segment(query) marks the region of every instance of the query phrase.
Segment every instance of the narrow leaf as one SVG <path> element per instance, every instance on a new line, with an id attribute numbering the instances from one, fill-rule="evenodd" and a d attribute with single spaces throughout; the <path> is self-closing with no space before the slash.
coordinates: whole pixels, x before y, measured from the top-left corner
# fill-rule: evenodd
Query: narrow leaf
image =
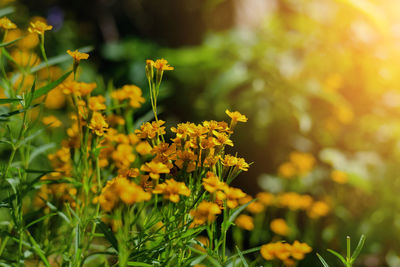
<path id="1" fill-rule="evenodd" d="M 354 262 L 356 260 L 360 253 L 364 245 L 366 237 L 364 236 L 366 235 L 362 235 L 360 238 L 360 239 L 356 248 L 351 257 L 351 262 Z"/>
<path id="2" fill-rule="evenodd" d="M 152 267 L 153 265 L 148 264 L 141 262 L 136 262 L 130 261 L 132 262 L 128 262 L 128 266 L 135 266 L 148 267 Z"/>
<path id="3" fill-rule="evenodd" d="M 4 43 L 0 43 L 0 47 L 5 47 L 10 45 L 20 40 L 26 36 L 21 36 L 23 37 L 20 37 L 14 40 Z"/>
<path id="4" fill-rule="evenodd" d="M 346 267 L 347 263 L 344 257 L 335 251 L 330 249 L 327 249 L 327 250 L 341 260 L 344 265 L 345 265 Z"/>
<path id="5" fill-rule="evenodd" d="M 249 266 L 242 253 L 238 247 L 236 245 L 236 250 L 237 250 L 239 255 L 244 267 L 249 267 Z"/>
<path id="6" fill-rule="evenodd" d="M 105 223 L 98 219 L 97 218 L 96 223 L 99 227 L 101 231 L 104 235 L 104 236 L 110 243 L 113 247 L 114 249 L 118 251 L 118 244 L 117 240 L 114 235 L 112 231 L 110 229 Z"/>
<path id="7" fill-rule="evenodd" d="M 18 102 L 22 100 L 18 98 L 0 98 L 0 104 L 5 104 L 14 102 Z"/>
<path id="8" fill-rule="evenodd" d="M 66 73 L 61 77 L 55 81 L 52 82 L 43 87 L 42 87 L 35 91 L 33 98 L 35 99 L 40 97 L 48 93 L 49 92 L 64 81 L 72 72 L 73 71 L 70 71 Z"/>
<path id="9" fill-rule="evenodd" d="M 329 267 L 329 266 L 326 262 L 322 257 L 322 255 L 321 257 L 318 253 L 316 254 L 319 259 L 324 267 Z"/>

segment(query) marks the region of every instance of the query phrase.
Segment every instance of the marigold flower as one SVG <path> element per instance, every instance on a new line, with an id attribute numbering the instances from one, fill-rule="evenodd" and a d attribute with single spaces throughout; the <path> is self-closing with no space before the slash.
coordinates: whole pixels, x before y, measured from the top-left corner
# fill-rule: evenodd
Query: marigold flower
<path id="1" fill-rule="evenodd" d="M 98 95 L 100 96 L 93 96 L 89 98 L 88 105 L 89 109 L 94 110 L 92 111 L 96 111 L 105 110 L 106 109 L 106 105 L 104 104 L 106 100 L 102 95 Z"/>
<path id="2" fill-rule="evenodd" d="M 37 20 L 39 21 L 32 22 L 30 23 L 30 27 L 28 29 L 29 32 L 32 33 L 36 33 L 40 35 L 44 35 L 44 32 L 52 29 L 54 27 L 50 25 L 46 25 L 48 24 L 44 22 Z"/>
<path id="3" fill-rule="evenodd" d="M 52 116 L 43 117 L 42 122 L 46 125 L 50 125 L 51 128 L 57 128 L 61 126 L 62 124 L 60 120 L 59 121 L 57 117 L 50 115 Z"/>
<path id="4" fill-rule="evenodd" d="M 169 199 L 171 202 L 178 203 L 180 199 L 179 195 L 189 196 L 190 195 L 190 191 L 187 187 L 183 182 L 178 182 L 173 179 L 169 179 L 164 182 L 166 183 L 158 184 L 156 187 L 152 192 L 155 194 L 163 194 L 165 199 Z"/>
<path id="5" fill-rule="evenodd" d="M 145 163 L 145 165 L 142 165 L 140 169 L 142 171 L 148 172 L 151 178 L 156 180 L 160 178 L 160 174 L 164 173 L 166 174 L 170 172 L 170 169 L 164 164 L 160 162 L 150 161 L 152 162 Z"/>
<path id="6" fill-rule="evenodd" d="M 196 226 L 204 224 L 207 222 L 212 222 L 216 219 L 216 215 L 221 213 L 221 210 L 217 204 L 203 200 L 198 206 L 194 211 L 193 209 L 190 213 L 192 217 L 193 215 L 193 222 L 192 226 Z"/>
<path id="7" fill-rule="evenodd" d="M 320 217 L 325 216 L 329 213 L 330 209 L 329 205 L 325 202 L 321 201 L 315 201 L 308 211 L 308 214 L 310 218 L 316 219 Z"/>
<path id="8" fill-rule="evenodd" d="M 67 50 L 67 53 L 73 58 L 74 62 L 80 63 L 78 62 L 81 62 L 79 61 L 83 59 L 85 60 L 89 58 L 89 54 L 80 52 L 77 50 L 73 51 L 69 50 Z"/>
<path id="9" fill-rule="evenodd" d="M 161 125 L 165 124 L 165 121 L 159 120 L 158 121 L 154 121 L 151 123 L 147 122 L 141 125 L 141 128 L 135 130 L 135 134 L 140 138 L 145 139 L 147 138 L 152 139 L 158 136 L 158 135 L 162 135 L 166 133 L 165 131 L 165 127 Z"/>
<path id="10" fill-rule="evenodd" d="M 3 28 L 5 30 L 15 29 L 17 28 L 16 24 L 15 24 L 6 17 L 2 17 L 1 19 L 0 17 L 0 28 Z"/>
<path id="11" fill-rule="evenodd" d="M 186 172 L 190 172 L 194 171 L 196 166 L 196 162 L 195 162 L 197 158 L 193 151 L 187 150 L 183 151 L 179 150 L 178 152 L 177 150 L 177 160 L 175 161 L 175 165 L 179 167 L 179 169 L 183 169 L 186 168 Z"/>
<path id="12" fill-rule="evenodd" d="M 333 170 L 331 173 L 331 179 L 335 182 L 340 184 L 344 184 L 347 183 L 348 179 L 348 174 L 342 171 L 337 170 Z"/>
<path id="13" fill-rule="evenodd" d="M 155 66 L 153 67 L 160 71 L 170 70 L 174 70 L 174 67 L 173 67 L 169 65 L 167 60 L 163 59 L 158 59 L 154 62 L 153 66 Z"/>
<path id="14" fill-rule="evenodd" d="M 313 250 L 312 249 L 308 244 L 304 243 L 300 243 L 300 242 L 296 240 L 292 245 L 291 250 L 291 254 L 293 258 L 297 260 L 301 260 L 304 258 L 305 254 L 309 253 Z"/>
<path id="15" fill-rule="evenodd" d="M 273 194 L 266 192 L 261 192 L 257 194 L 257 198 L 263 205 L 267 207 L 267 206 L 271 206 L 274 202 L 275 200 L 275 196 Z"/>
<path id="16" fill-rule="evenodd" d="M 246 230 L 250 231 L 254 229 L 254 224 L 253 219 L 252 217 L 247 215 L 242 214 L 240 215 L 239 215 L 235 221 L 235 224 L 239 227 Z"/>
<path id="17" fill-rule="evenodd" d="M 128 168 L 131 164 L 131 163 L 135 161 L 136 157 L 133 153 L 133 148 L 131 145 L 127 144 L 119 144 L 116 150 L 112 152 L 111 156 L 114 161 L 117 168 L 123 169 Z"/>
<path id="18" fill-rule="evenodd" d="M 108 125 L 104 118 L 102 114 L 98 112 L 93 112 L 93 114 L 90 123 L 88 127 L 97 135 L 99 136 L 103 136 L 108 127 Z"/>
<path id="19" fill-rule="evenodd" d="M 228 135 L 224 133 L 220 133 L 216 131 L 213 131 L 214 137 L 215 135 L 214 141 L 215 145 L 219 146 L 224 145 L 226 145 L 233 146 L 233 142 L 230 140 Z"/>
<path id="20" fill-rule="evenodd" d="M 205 190 L 211 193 L 214 193 L 215 191 L 223 189 L 226 186 L 224 182 L 220 181 L 220 180 L 214 173 L 209 171 L 203 179 L 203 183 L 202 183 Z"/>
<path id="21" fill-rule="evenodd" d="M 308 195 L 300 195 L 294 192 L 287 192 L 277 196 L 277 201 L 280 206 L 286 207 L 292 210 L 297 210 L 301 209 L 302 210 L 306 210 L 312 205 L 313 201 L 313 199 Z"/>
<path id="22" fill-rule="evenodd" d="M 247 122 L 248 120 L 248 118 L 244 115 L 237 111 L 232 112 L 228 110 L 225 111 L 225 113 L 231 118 L 231 122 L 230 127 L 232 130 L 237 123 L 238 122 Z"/>
<path id="23" fill-rule="evenodd" d="M 315 159 L 312 154 L 309 153 L 293 152 L 291 153 L 290 154 L 290 160 L 295 166 L 296 167 L 299 174 L 303 175 L 309 172 L 313 167 L 315 163 Z"/>
<path id="24" fill-rule="evenodd" d="M 278 258 L 276 259 L 284 260 L 288 259 L 290 256 L 291 247 L 290 244 L 279 242 L 275 242 L 277 243 L 270 243 L 262 246 L 260 250 L 260 252 L 263 258 L 269 261 Z"/>
<path id="25" fill-rule="evenodd" d="M 270 225 L 270 229 L 275 233 L 282 236 L 287 236 L 289 233 L 290 228 L 288 226 L 285 220 L 281 219 L 275 219 L 271 221 Z"/>
<path id="26" fill-rule="evenodd" d="M 246 196 L 246 195 L 241 189 L 237 188 L 230 187 L 226 187 L 224 190 L 224 192 L 226 196 L 227 206 L 232 209 L 237 207 L 239 203 L 238 204 L 238 200 Z"/>
<path id="27" fill-rule="evenodd" d="M 147 155 L 151 154 L 152 147 L 151 146 L 147 141 L 142 141 L 137 144 L 135 148 L 137 152 L 141 155 Z"/>

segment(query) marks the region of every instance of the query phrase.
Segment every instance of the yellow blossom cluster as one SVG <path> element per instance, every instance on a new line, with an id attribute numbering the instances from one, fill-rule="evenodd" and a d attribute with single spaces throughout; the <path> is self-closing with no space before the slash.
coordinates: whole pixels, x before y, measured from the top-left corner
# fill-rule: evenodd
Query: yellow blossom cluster
<path id="1" fill-rule="evenodd" d="M 278 259 L 282 261 L 287 266 L 295 266 L 295 260 L 300 260 L 304 258 L 306 254 L 312 251 L 311 247 L 306 244 L 307 243 L 302 243 L 296 240 L 291 246 L 289 243 L 281 242 L 269 243 L 262 246 L 260 252 L 263 258 L 269 261 L 271 260 Z"/>
<path id="2" fill-rule="evenodd" d="M 308 153 L 296 152 L 297 151 L 290 153 L 289 160 L 289 161 L 283 163 L 279 166 L 278 170 L 278 174 L 283 178 L 291 179 L 291 178 L 304 176 L 310 172 L 314 166 L 315 162 L 315 159 L 312 154 Z"/>
<path id="3" fill-rule="evenodd" d="M 120 102 L 127 100 L 129 101 L 129 105 L 134 108 L 139 108 L 145 101 L 145 100 L 142 96 L 142 92 L 140 88 L 134 85 L 124 85 L 121 89 L 117 90 L 114 90 L 111 95 L 113 99 L 114 99 Z"/>
<path id="4" fill-rule="evenodd" d="M 124 203 L 130 205 L 134 203 L 140 202 L 147 201 L 151 199 L 151 193 L 147 192 L 140 186 L 126 177 L 122 176 L 118 176 L 110 181 L 109 180 L 104 188 L 103 188 L 99 197 L 94 199 L 95 202 L 99 202 L 103 210 L 109 212 L 122 201 Z"/>

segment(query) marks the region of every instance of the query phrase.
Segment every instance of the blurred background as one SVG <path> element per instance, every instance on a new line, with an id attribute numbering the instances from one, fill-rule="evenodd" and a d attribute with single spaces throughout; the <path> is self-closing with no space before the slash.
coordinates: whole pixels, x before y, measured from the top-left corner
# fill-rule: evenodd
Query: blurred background
<path id="1" fill-rule="evenodd" d="M 327 248 L 342 249 L 346 235 L 352 235 L 355 241 L 362 233 L 367 235 L 367 245 L 360 266 L 400 266 L 400 180 L 398 176 L 400 169 L 400 7 L 397 0 L 149 0 L 87 0 L 83 1 L 39 0 L 20 0 L 14 4 L 17 11 L 13 19 L 19 25 L 27 24 L 25 17 L 43 16 L 55 29 L 46 36 L 47 55 L 65 54 L 66 49 L 94 46 L 81 79 L 106 84 L 111 82 L 117 87 L 133 82 L 147 92 L 144 68 L 144 60 L 164 57 L 176 70 L 166 73 L 161 90 L 161 118 L 171 126 L 179 122 L 210 120 L 228 120 L 224 109 L 237 110 L 249 117 L 248 123 L 238 126 L 233 139 L 236 151 L 249 162 L 254 162 L 249 171 L 241 175 L 234 183 L 253 195 L 262 190 L 277 194 L 287 190 L 310 194 L 331 204 L 331 214 L 313 226 L 320 236 L 315 240 L 314 251 L 323 251 Z M 285 163 L 293 151 L 306 153 L 316 160 L 311 170 L 293 183 L 281 178 Z M 332 171 L 339 171 L 345 175 L 343 180 L 332 178 Z M 145 114 L 150 108 L 145 106 L 139 113 Z"/>

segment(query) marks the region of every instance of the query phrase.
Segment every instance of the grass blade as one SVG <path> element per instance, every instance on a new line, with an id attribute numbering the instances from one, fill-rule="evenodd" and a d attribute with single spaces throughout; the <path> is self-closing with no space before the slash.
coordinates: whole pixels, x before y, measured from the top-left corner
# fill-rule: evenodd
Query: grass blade
<path id="1" fill-rule="evenodd" d="M 64 81 L 72 72 L 73 71 L 70 71 L 66 73 L 61 77 L 55 81 L 52 82 L 43 87 L 40 88 L 34 92 L 33 99 L 39 98 L 40 97 L 48 93 L 49 92 Z"/>
<path id="2" fill-rule="evenodd" d="M 347 263 L 344 257 L 335 251 L 330 249 L 327 249 L 328 251 L 334 255 L 339 259 L 340 259 L 345 266 L 347 265 Z"/>
<path id="3" fill-rule="evenodd" d="M 360 253 L 364 245 L 366 237 L 364 236 L 366 235 L 362 235 L 360 238 L 360 239 L 356 248 L 351 257 L 351 261 L 352 263 L 356 260 Z"/>
<path id="4" fill-rule="evenodd" d="M 321 257 L 318 253 L 316 254 L 320 261 L 324 267 L 329 267 L 329 266 L 326 261 L 322 258 L 322 255 Z"/>

